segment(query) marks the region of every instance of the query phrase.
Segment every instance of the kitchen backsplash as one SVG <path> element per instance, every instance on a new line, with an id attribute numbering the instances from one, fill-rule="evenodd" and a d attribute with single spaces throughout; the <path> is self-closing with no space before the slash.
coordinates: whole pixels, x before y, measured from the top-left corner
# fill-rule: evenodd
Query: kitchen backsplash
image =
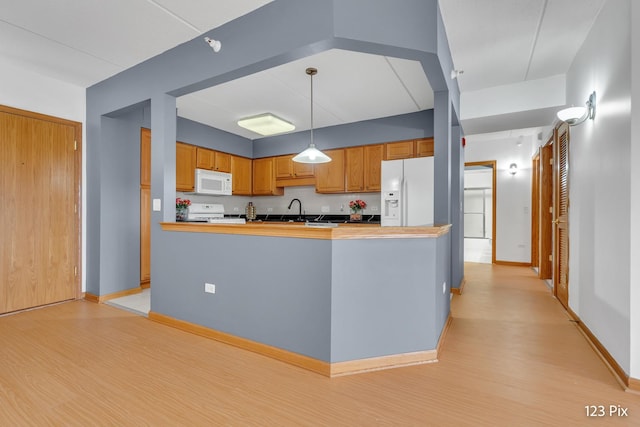
<path id="1" fill-rule="evenodd" d="M 296 202 L 290 211 L 287 208 L 292 199 L 297 198 L 302 202 L 302 209 L 307 214 L 330 214 L 334 215 L 349 214 L 349 200 L 362 199 L 367 203 L 367 207 L 362 213 L 366 215 L 380 215 L 380 193 L 319 194 L 315 190 L 313 186 L 304 187 L 285 187 L 285 194 L 281 196 L 209 196 L 180 193 L 176 193 L 176 197 L 189 199 L 193 202 L 206 203 L 219 203 L 225 206 L 225 215 L 244 214 L 246 206 L 250 200 L 256 207 L 258 215 L 271 214 L 298 214 L 298 205 Z"/>

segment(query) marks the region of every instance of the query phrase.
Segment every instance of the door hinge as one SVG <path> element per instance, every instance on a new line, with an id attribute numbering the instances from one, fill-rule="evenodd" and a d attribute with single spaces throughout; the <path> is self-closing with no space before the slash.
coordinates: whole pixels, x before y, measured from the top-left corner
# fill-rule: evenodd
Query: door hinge
<path id="1" fill-rule="evenodd" d="M 77 213 L 77 204 L 74 204 L 74 213 Z"/>
<path id="2" fill-rule="evenodd" d="M 74 277 L 77 277 L 77 266 L 74 266 Z"/>
<path id="3" fill-rule="evenodd" d="M 552 255 L 549 255 L 549 261 L 553 261 Z"/>
<path id="4" fill-rule="evenodd" d="M 553 213 L 553 207 L 549 207 L 549 213 Z"/>
<path id="5" fill-rule="evenodd" d="M 77 140 L 74 140 L 74 151 L 77 151 Z"/>

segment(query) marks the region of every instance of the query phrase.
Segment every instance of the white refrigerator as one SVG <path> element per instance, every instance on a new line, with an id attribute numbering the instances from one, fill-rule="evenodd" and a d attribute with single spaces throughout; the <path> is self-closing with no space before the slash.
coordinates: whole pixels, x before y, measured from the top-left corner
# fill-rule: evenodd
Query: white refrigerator
<path id="1" fill-rule="evenodd" d="M 434 211 L 434 157 L 423 157 L 401 160 L 382 161 L 381 174 L 381 226 L 410 226 L 433 225 Z"/>

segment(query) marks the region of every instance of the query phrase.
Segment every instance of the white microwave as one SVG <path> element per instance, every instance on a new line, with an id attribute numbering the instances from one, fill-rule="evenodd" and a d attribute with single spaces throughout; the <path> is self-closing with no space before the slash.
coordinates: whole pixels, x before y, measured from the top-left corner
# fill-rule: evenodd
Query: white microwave
<path id="1" fill-rule="evenodd" d="M 195 194 L 218 195 L 232 195 L 232 175 L 228 173 L 219 172 L 202 169 L 195 169 Z"/>

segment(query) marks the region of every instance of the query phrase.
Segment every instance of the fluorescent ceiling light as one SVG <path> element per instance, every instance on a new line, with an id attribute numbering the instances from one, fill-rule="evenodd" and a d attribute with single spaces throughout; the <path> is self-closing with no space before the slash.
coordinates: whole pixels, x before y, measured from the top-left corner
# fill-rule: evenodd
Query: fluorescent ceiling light
<path id="1" fill-rule="evenodd" d="M 268 136 L 291 131 L 295 129 L 295 126 L 291 123 L 280 118 L 270 113 L 266 113 L 255 116 L 241 119 L 236 123 L 240 126 L 251 131 L 259 134 L 263 136 Z"/>

